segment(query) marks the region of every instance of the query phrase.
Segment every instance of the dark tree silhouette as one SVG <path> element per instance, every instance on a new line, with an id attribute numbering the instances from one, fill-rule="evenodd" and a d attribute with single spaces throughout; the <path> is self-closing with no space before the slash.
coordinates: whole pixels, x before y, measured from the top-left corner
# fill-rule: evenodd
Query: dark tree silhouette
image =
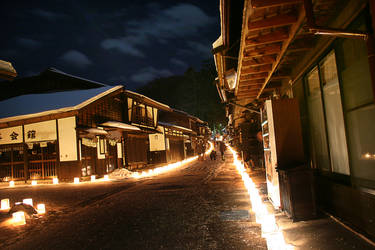
<path id="1" fill-rule="evenodd" d="M 182 75 L 168 77 L 156 79 L 136 90 L 141 93 L 151 98 L 166 104 L 172 107 L 186 112 L 208 122 L 211 129 L 219 127 L 221 126 L 218 124 L 225 124 L 226 122 L 224 106 L 220 101 L 214 81 L 216 76 L 215 66 L 207 61 L 208 62 L 204 62 L 200 70 L 196 71 L 192 68 L 190 68 Z"/>

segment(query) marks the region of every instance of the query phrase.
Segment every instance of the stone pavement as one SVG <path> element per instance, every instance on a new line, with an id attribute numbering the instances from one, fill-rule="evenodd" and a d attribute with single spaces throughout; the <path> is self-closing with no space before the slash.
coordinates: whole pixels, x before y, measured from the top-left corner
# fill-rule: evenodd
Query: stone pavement
<path id="1" fill-rule="evenodd" d="M 328 216 L 321 212 L 318 215 L 317 219 L 305 221 L 294 222 L 281 211 L 275 210 L 271 204 L 267 199 L 267 190 L 266 186 L 265 173 L 264 169 L 256 169 L 253 171 L 246 171 L 257 187 L 260 192 L 263 202 L 267 205 L 268 211 L 274 213 L 276 219 L 276 223 L 283 234 L 285 242 L 293 249 L 371 249 L 375 249 L 375 244 L 369 240 L 362 238 L 349 228 L 347 228 Z M 226 163 L 228 169 L 232 169 L 232 165 L 230 161 L 234 159 L 228 156 Z M 250 209 L 250 214 L 254 214 Z M 230 153 L 229 149 L 226 154 Z"/>

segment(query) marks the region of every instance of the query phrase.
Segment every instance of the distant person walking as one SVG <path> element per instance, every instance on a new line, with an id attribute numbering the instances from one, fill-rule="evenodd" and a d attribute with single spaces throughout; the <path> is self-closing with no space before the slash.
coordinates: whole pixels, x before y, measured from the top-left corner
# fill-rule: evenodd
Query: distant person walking
<path id="1" fill-rule="evenodd" d="M 222 160 L 224 161 L 225 160 L 224 155 L 224 153 L 226 149 L 226 147 L 223 141 L 220 141 L 220 146 L 219 144 Z"/>

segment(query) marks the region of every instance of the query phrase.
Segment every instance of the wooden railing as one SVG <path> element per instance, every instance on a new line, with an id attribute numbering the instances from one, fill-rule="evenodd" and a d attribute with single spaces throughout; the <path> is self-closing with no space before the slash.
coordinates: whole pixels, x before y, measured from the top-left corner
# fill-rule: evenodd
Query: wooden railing
<path id="1" fill-rule="evenodd" d="M 57 176 L 56 159 L 51 159 L 49 160 L 40 160 L 30 161 L 29 164 L 29 168 L 28 168 L 30 179 L 42 179 L 55 177 Z"/>
<path id="2" fill-rule="evenodd" d="M 0 179 L 10 179 L 15 180 L 20 179 L 24 179 L 24 163 L 23 161 L 21 162 L 13 162 L 13 164 L 12 164 L 9 162 L 4 163 L 0 163 Z"/>

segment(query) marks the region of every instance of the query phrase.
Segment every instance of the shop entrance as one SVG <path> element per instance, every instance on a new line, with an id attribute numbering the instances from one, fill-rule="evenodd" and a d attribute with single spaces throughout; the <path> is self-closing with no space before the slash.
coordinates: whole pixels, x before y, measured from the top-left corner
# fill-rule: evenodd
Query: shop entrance
<path id="1" fill-rule="evenodd" d="M 28 158 L 29 162 L 28 166 L 29 178 L 32 179 L 43 179 L 57 177 L 57 146 L 56 141 L 47 141 L 49 142 L 27 143 L 28 149 Z"/>
<path id="2" fill-rule="evenodd" d="M 23 144 L 17 144 L 13 145 L 0 145 L 0 180 L 6 181 L 24 179 L 24 149 Z"/>

